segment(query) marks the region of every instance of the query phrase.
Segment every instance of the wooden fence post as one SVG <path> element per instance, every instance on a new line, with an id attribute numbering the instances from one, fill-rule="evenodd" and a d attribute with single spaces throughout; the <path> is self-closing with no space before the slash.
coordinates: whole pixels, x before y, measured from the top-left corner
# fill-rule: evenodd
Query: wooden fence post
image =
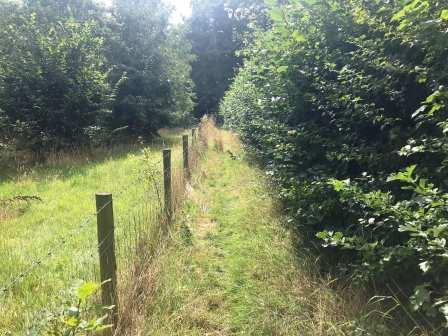
<path id="1" fill-rule="evenodd" d="M 192 134 L 192 142 L 194 145 L 196 138 L 196 128 L 194 128 L 191 130 Z"/>
<path id="2" fill-rule="evenodd" d="M 190 178 L 189 156 L 189 152 L 188 135 L 183 135 L 183 162 L 184 172 L 186 180 L 189 180 Z"/>
<path id="3" fill-rule="evenodd" d="M 166 214 L 169 220 L 171 220 L 172 214 L 172 197 L 171 174 L 171 149 L 163 149 L 163 165 L 164 187 L 164 206 Z"/>
<path id="4" fill-rule="evenodd" d="M 111 321 L 116 328 L 118 320 L 118 307 L 117 284 L 117 277 L 116 273 L 117 269 L 115 250 L 114 224 L 113 207 L 112 194 L 108 193 L 97 193 L 96 196 L 97 221 L 98 243 L 100 266 L 100 272 L 102 285 L 101 289 L 102 305 L 107 306 L 114 306 Z M 108 330 L 103 334 L 108 336 L 113 334 L 113 330 Z"/>

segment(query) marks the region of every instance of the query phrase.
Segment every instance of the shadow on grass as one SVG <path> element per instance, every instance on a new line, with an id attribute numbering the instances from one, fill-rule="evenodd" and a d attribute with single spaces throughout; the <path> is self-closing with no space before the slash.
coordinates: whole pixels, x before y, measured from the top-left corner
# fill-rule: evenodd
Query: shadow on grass
<path id="1" fill-rule="evenodd" d="M 38 163 L 31 159 L 32 155 L 25 155 L 21 158 L 17 157 L 13 167 L 0 168 L 0 185 L 12 182 L 23 176 L 30 176 L 40 180 L 46 180 L 47 178 L 57 176 L 60 180 L 65 180 L 75 176 L 86 176 L 93 169 L 109 160 L 120 160 L 124 159 L 130 155 L 136 155 L 146 148 L 156 151 L 175 146 L 181 143 L 181 137 L 185 130 L 181 129 L 160 129 L 158 134 L 151 138 L 143 141 L 133 141 L 125 140 L 120 143 L 116 143 L 111 145 L 94 147 L 88 146 L 63 150 L 64 151 L 50 152 L 48 153 L 43 163 Z"/>

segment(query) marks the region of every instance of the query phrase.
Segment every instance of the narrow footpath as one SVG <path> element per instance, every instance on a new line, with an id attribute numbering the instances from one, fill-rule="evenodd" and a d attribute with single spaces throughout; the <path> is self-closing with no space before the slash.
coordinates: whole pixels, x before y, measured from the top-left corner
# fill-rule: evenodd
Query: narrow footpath
<path id="1" fill-rule="evenodd" d="M 244 159 L 238 142 L 231 134 L 223 133 L 224 151 L 210 151 L 193 180 L 185 210 L 173 228 L 171 245 L 158 262 L 159 273 L 142 335 L 321 335 L 339 335 L 333 328 L 340 330 L 339 320 L 347 320 L 347 306 L 333 295 L 324 282 L 316 279 L 307 269 L 306 261 L 302 260 L 300 266 L 294 251 L 289 232 L 284 225 L 271 197 L 262 172 L 248 164 Z"/>

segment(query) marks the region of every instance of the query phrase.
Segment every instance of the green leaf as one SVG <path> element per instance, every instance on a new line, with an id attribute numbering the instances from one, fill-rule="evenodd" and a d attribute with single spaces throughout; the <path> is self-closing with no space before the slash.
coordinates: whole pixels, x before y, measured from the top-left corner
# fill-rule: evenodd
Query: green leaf
<path id="1" fill-rule="evenodd" d="M 70 317 L 64 320 L 65 325 L 67 325 L 67 326 L 72 328 L 77 327 L 80 323 L 79 319 L 75 317 Z"/>
<path id="2" fill-rule="evenodd" d="M 293 39 L 297 42 L 302 42 L 306 41 L 305 35 L 304 35 L 298 31 L 294 31 L 292 34 Z"/>
<path id="3" fill-rule="evenodd" d="M 94 294 L 101 286 L 100 284 L 93 282 L 86 282 L 77 288 L 76 293 L 77 297 L 82 301 L 86 300 L 86 299 Z"/>
<path id="4" fill-rule="evenodd" d="M 270 8 L 273 8 L 277 6 L 277 1 L 275 0 L 265 0 L 266 5 Z"/>
<path id="5" fill-rule="evenodd" d="M 442 20 L 447 21 L 448 21 L 448 9 L 444 9 L 446 10 L 442 10 L 440 17 Z"/>
<path id="6" fill-rule="evenodd" d="M 412 308 L 416 311 L 420 309 L 424 304 L 429 302 L 430 300 L 430 293 L 427 289 L 426 286 L 428 285 L 424 284 L 426 285 L 417 286 L 414 291 L 414 293 L 411 297 L 410 299 L 412 304 Z"/>
<path id="7" fill-rule="evenodd" d="M 401 232 L 405 232 L 416 233 L 420 232 L 421 228 L 414 223 L 406 223 L 408 224 L 401 225 L 398 227 L 398 231 Z"/>
<path id="8" fill-rule="evenodd" d="M 344 180 L 332 179 L 328 181 L 329 186 L 330 185 L 333 186 L 334 190 L 338 192 L 345 190 L 350 186 L 350 179 Z"/>
<path id="9" fill-rule="evenodd" d="M 316 237 L 320 239 L 325 239 L 329 237 L 330 236 L 328 232 L 326 231 L 322 231 L 317 233 L 316 232 Z"/>
<path id="10" fill-rule="evenodd" d="M 288 70 L 288 66 L 281 66 L 277 68 L 277 73 L 282 74 L 286 73 Z"/>
<path id="11" fill-rule="evenodd" d="M 277 7 L 275 8 L 273 8 L 270 12 L 270 16 L 273 21 L 278 23 L 279 22 L 283 22 L 283 13 L 281 9 Z"/>
<path id="12" fill-rule="evenodd" d="M 415 180 L 412 176 L 416 168 L 416 165 L 411 165 L 413 166 L 407 167 L 404 171 L 398 172 L 400 173 L 390 175 L 387 179 L 387 182 L 398 181 L 400 181 L 410 183 L 415 183 L 416 179 Z"/>

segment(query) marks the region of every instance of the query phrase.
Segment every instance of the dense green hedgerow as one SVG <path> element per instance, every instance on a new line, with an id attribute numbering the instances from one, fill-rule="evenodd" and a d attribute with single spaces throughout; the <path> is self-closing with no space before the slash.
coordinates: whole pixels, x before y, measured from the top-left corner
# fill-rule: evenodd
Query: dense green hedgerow
<path id="1" fill-rule="evenodd" d="M 412 308 L 445 325 L 448 318 L 448 250 L 446 244 L 448 233 L 447 131 L 448 97 L 448 2 L 422 0 L 400 1 L 362 0 L 291 0 L 280 6 L 269 0 L 274 27 L 268 33 L 260 33 L 255 42 L 244 50 L 245 63 L 221 105 L 221 112 L 227 125 L 238 130 L 247 146 L 258 155 L 280 188 L 282 197 L 297 225 L 306 230 L 338 258 L 340 270 L 362 281 L 366 279 L 386 283 L 392 280 L 400 285 L 409 295 Z"/>

